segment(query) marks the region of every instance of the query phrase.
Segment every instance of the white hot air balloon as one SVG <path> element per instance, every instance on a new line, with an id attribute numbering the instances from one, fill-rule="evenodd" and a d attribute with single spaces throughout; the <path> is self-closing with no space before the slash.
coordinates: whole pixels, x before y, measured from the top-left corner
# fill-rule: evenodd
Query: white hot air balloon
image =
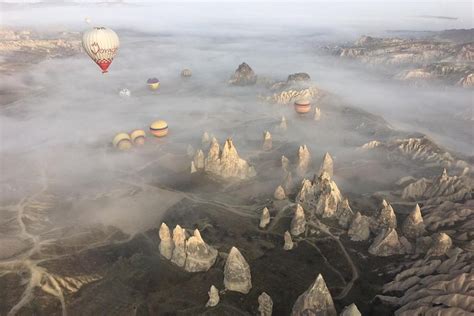
<path id="1" fill-rule="evenodd" d="M 119 39 L 116 33 L 112 30 L 108 28 L 104 27 L 94 27 L 94 28 L 84 33 L 82 39 L 83 48 L 93 61 L 101 68 L 103 73 L 106 73 L 116 54 L 118 50 L 119 46 Z"/>

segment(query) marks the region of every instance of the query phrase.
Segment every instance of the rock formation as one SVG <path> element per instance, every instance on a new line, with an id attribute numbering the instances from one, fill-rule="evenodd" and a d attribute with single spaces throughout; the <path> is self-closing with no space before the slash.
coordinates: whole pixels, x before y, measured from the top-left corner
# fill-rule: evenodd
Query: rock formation
<path id="1" fill-rule="evenodd" d="M 311 87 L 303 88 L 294 87 L 275 93 L 272 95 L 265 98 L 265 100 L 272 103 L 281 104 L 290 104 L 300 99 L 314 99 L 318 97 L 321 92 L 317 87 Z"/>
<path id="2" fill-rule="evenodd" d="M 212 284 L 208 293 L 209 297 L 208 303 L 207 301 L 206 306 L 207 307 L 212 307 L 216 306 L 219 302 L 220 299 L 218 289 L 213 285 Z"/>
<path id="3" fill-rule="evenodd" d="M 260 311 L 260 316 L 272 316 L 273 304 L 273 302 L 271 298 L 267 293 L 263 292 L 258 298 L 259 307 L 258 308 L 259 313 Z"/>
<path id="4" fill-rule="evenodd" d="M 362 316 L 356 305 L 353 302 L 352 304 L 345 307 L 341 313 L 340 316 Z"/>
<path id="5" fill-rule="evenodd" d="M 291 234 L 287 231 L 285 231 L 284 236 L 284 244 L 283 249 L 289 251 L 287 250 L 292 250 L 294 248 L 294 244 L 292 240 Z"/>
<path id="6" fill-rule="evenodd" d="M 202 136 L 201 142 L 202 144 L 202 146 L 208 146 L 210 143 L 211 139 L 208 133 L 209 132 L 204 132 Z"/>
<path id="7" fill-rule="evenodd" d="M 285 192 L 290 192 L 293 186 L 293 180 L 292 173 L 288 171 L 287 173 L 286 171 L 285 177 L 283 181 L 282 187 L 284 188 Z"/>
<path id="8" fill-rule="evenodd" d="M 186 149 L 186 153 L 188 157 L 193 157 L 195 153 L 195 150 L 192 145 L 188 144 L 187 148 Z"/>
<path id="9" fill-rule="evenodd" d="M 415 207 L 406 218 L 402 225 L 402 231 L 405 236 L 410 239 L 415 239 L 421 236 L 425 233 L 425 229 L 421 211 L 417 203 Z"/>
<path id="10" fill-rule="evenodd" d="M 295 74 L 290 74 L 287 79 L 287 83 L 305 82 L 309 81 L 311 80 L 310 76 L 306 73 L 293 73 Z"/>
<path id="11" fill-rule="evenodd" d="M 274 193 L 274 198 L 277 200 L 282 200 L 286 199 L 286 194 L 282 186 L 281 185 L 277 187 Z"/>
<path id="12" fill-rule="evenodd" d="M 315 107 L 313 119 L 315 121 L 319 121 L 321 118 L 321 111 L 319 107 Z"/>
<path id="13" fill-rule="evenodd" d="M 179 225 L 176 225 L 176 226 L 173 231 L 173 238 L 174 248 L 173 253 L 171 259 L 172 262 L 178 266 L 183 267 L 184 267 L 186 259 L 186 233 L 184 229 Z"/>
<path id="14" fill-rule="evenodd" d="M 254 85 L 257 81 L 257 77 L 252 69 L 248 64 L 244 62 L 244 63 L 240 64 L 235 72 L 231 78 L 229 82 L 230 84 L 235 85 L 241 86 Z"/>
<path id="15" fill-rule="evenodd" d="M 368 217 L 367 216 L 363 216 L 360 212 L 357 212 L 354 216 L 348 232 L 349 237 L 354 241 L 364 241 L 368 239 L 370 235 L 370 221 Z"/>
<path id="16" fill-rule="evenodd" d="M 170 260 L 173 252 L 173 248 L 174 246 L 173 241 L 171 238 L 169 227 L 164 223 L 162 223 L 159 230 L 159 236 L 161 241 L 159 245 L 159 249 L 162 256 L 163 255 L 166 259 Z"/>
<path id="17" fill-rule="evenodd" d="M 384 257 L 403 253 L 403 247 L 400 242 L 396 230 L 392 228 L 385 228 L 379 233 L 372 244 L 369 248 L 369 253 L 375 256 L 380 256 Z"/>
<path id="18" fill-rule="evenodd" d="M 246 161 L 240 158 L 236 149 L 231 139 L 227 139 L 221 151 L 217 140 L 213 137 L 207 157 L 204 160 L 204 169 L 205 171 L 223 178 L 230 178 L 245 179 L 253 177 L 256 175 L 254 168 L 247 163 Z M 198 151 L 194 161 L 194 163 L 197 169 L 202 165 L 202 160 L 201 155 L 202 151 Z"/>
<path id="19" fill-rule="evenodd" d="M 289 162 L 288 158 L 287 158 L 283 155 L 281 158 L 281 160 L 282 168 L 284 172 L 288 172 L 289 170 Z"/>
<path id="20" fill-rule="evenodd" d="M 250 268 L 247 262 L 238 249 L 234 247 L 232 247 L 226 261 L 224 269 L 224 284 L 226 289 L 232 291 L 236 291 L 245 294 L 249 292 L 252 286 Z"/>
<path id="21" fill-rule="evenodd" d="M 438 233 L 433 236 L 432 237 L 432 241 L 433 240 L 431 248 L 428 250 L 427 257 L 434 256 L 434 257 L 443 255 L 450 249 L 452 245 L 452 241 L 450 237 L 445 233 Z"/>
<path id="22" fill-rule="evenodd" d="M 205 162 L 204 158 L 204 154 L 202 150 L 200 148 L 195 154 L 193 161 L 194 166 L 197 170 L 201 170 L 204 169 Z"/>
<path id="23" fill-rule="evenodd" d="M 313 182 L 307 180 L 303 180 L 302 187 L 296 198 L 296 202 L 300 203 L 310 218 L 316 215 L 319 215 L 325 218 L 330 217 L 334 217 L 339 204 L 342 200 L 342 196 L 335 182 L 332 181 L 328 173 L 324 172 L 319 177 L 314 179 Z"/>
<path id="24" fill-rule="evenodd" d="M 260 221 L 259 227 L 263 229 L 270 223 L 270 215 L 269 211 L 267 207 L 265 207 L 262 211 L 262 213 Z"/>
<path id="25" fill-rule="evenodd" d="M 266 151 L 271 150 L 272 148 L 272 137 L 270 133 L 271 132 L 265 131 L 263 135 L 263 142 L 262 149 Z"/>
<path id="26" fill-rule="evenodd" d="M 322 174 L 323 171 L 328 173 L 330 177 L 333 177 L 333 164 L 334 166 L 333 160 L 329 153 L 326 153 L 323 158 L 323 161 L 321 165 L 319 170 L 319 174 Z"/>
<path id="27" fill-rule="evenodd" d="M 297 204 L 292 221 L 291 222 L 291 227 L 290 231 L 293 236 L 298 236 L 306 231 L 306 220 L 304 211 L 300 204 Z"/>
<path id="28" fill-rule="evenodd" d="M 341 227 L 346 228 L 348 228 L 351 223 L 354 216 L 354 214 L 349 204 L 348 198 L 344 198 L 341 203 L 340 202 L 336 211 L 336 218 L 338 219 L 338 223 Z"/>
<path id="29" fill-rule="evenodd" d="M 299 296 L 294 305 L 292 311 L 292 316 L 316 315 L 327 316 L 337 316 L 337 314 L 331 295 L 321 274 L 319 274 L 313 284 L 304 293 Z"/>
<path id="30" fill-rule="evenodd" d="M 189 272 L 196 272 L 207 271 L 214 263 L 218 254 L 217 250 L 211 247 L 204 242 L 199 231 L 200 230 L 195 229 L 194 234 L 186 242 L 186 253 L 185 270 Z"/>
<path id="31" fill-rule="evenodd" d="M 282 131 L 286 131 L 287 129 L 287 122 L 285 116 L 282 116 L 281 119 L 279 126 L 279 129 Z"/>
<path id="32" fill-rule="evenodd" d="M 395 213 L 391 205 L 384 200 L 382 202 L 381 208 L 378 212 L 378 214 L 374 221 L 373 221 L 371 226 L 371 230 L 376 234 L 380 233 L 383 229 L 395 229 L 397 226 L 397 221 Z"/>
<path id="33" fill-rule="evenodd" d="M 194 161 L 191 161 L 190 173 L 193 174 L 191 173 L 196 173 L 197 171 L 197 169 L 196 169 Z"/>
<path id="34" fill-rule="evenodd" d="M 298 175 L 302 177 L 305 175 L 308 170 L 310 164 L 311 158 L 311 156 L 308 149 L 306 145 L 304 145 L 299 147 L 298 154 L 298 161 L 296 170 Z"/>

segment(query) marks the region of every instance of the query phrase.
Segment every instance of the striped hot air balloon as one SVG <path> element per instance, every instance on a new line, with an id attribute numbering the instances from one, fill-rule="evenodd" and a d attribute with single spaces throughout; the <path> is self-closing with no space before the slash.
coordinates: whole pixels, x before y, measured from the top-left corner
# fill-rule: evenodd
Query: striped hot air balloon
<path id="1" fill-rule="evenodd" d="M 300 114 L 304 114 L 308 113 L 311 109 L 311 105 L 309 100 L 303 99 L 301 100 L 299 100 L 295 101 L 294 106 L 296 112 Z"/>
<path id="2" fill-rule="evenodd" d="M 94 28 L 84 33 L 82 39 L 82 43 L 83 47 L 86 52 L 90 57 L 101 69 L 103 73 L 106 73 L 109 67 L 117 53 L 119 46 L 119 39 L 116 33 L 112 30 L 108 28 L 104 27 L 94 27 Z"/>

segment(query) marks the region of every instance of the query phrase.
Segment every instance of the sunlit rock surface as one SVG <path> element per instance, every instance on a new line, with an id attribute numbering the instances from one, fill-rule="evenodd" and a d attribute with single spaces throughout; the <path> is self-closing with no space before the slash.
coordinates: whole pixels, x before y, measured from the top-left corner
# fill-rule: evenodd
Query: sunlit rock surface
<path id="1" fill-rule="evenodd" d="M 352 221 L 354 216 L 354 214 L 349 204 L 349 200 L 346 198 L 344 198 L 341 203 L 340 202 L 336 211 L 336 218 L 338 219 L 338 223 L 341 227 L 346 228 L 348 228 Z"/>
<path id="2" fill-rule="evenodd" d="M 304 211 L 300 204 L 297 204 L 291 223 L 291 229 L 290 231 L 293 236 L 298 236 L 304 233 L 306 229 L 306 220 Z"/>
<path id="3" fill-rule="evenodd" d="M 313 284 L 309 287 L 307 291 L 300 295 L 296 301 L 293 307 L 291 315 L 294 316 L 313 315 L 330 316 L 337 316 L 337 313 L 331 295 L 321 274 L 319 274 Z"/>
<path id="4" fill-rule="evenodd" d="M 271 298 L 267 293 L 263 292 L 258 298 L 258 305 L 259 303 L 258 311 L 260 312 L 260 316 L 272 316 L 273 306 L 273 302 Z"/>
<path id="5" fill-rule="evenodd" d="M 420 208 L 417 203 L 415 207 L 409 214 L 404 221 L 402 225 L 402 231 L 404 235 L 408 238 L 412 239 L 416 239 L 417 237 L 422 236 L 425 232 L 425 228 Z"/>
<path id="6" fill-rule="evenodd" d="M 298 158 L 296 170 L 298 175 L 302 177 L 306 174 L 309 168 L 309 166 L 311 162 L 311 156 L 309 150 L 306 145 L 304 145 L 299 147 L 298 154 Z"/>
<path id="7" fill-rule="evenodd" d="M 286 199 L 286 194 L 282 186 L 281 185 L 277 187 L 274 192 L 274 198 L 277 200 L 282 200 Z"/>
<path id="8" fill-rule="evenodd" d="M 272 149 L 272 137 L 270 133 L 271 132 L 266 131 L 263 135 L 263 142 L 262 149 L 267 151 Z"/>
<path id="9" fill-rule="evenodd" d="M 205 243 L 201 236 L 200 232 L 196 229 L 193 235 L 186 242 L 186 253 L 185 270 L 189 272 L 196 272 L 207 271 L 214 263 L 216 259 L 218 251 Z"/>
<path id="10" fill-rule="evenodd" d="M 286 250 L 292 250 L 294 246 L 294 245 L 290 232 L 286 231 L 285 230 L 284 237 L 284 244 L 283 249 Z"/>
<path id="11" fill-rule="evenodd" d="M 206 302 L 206 307 L 212 307 L 216 306 L 219 302 L 220 301 L 219 292 L 217 288 L 213 285 L 212 285 L 208 293 L 209 297 L 209 299 L 207 303 Z"/>
<path id="12" fill-rule="evenodd" d="M 440 256 L 446 254 L 446 253 L 452 246 L 452 239 L 445 233 L 438 233 L 433 236 L 432 237 L 432 244 L 430 249 L 429 249 L 427 253 L 427 257 L 433 256 L 434 257 Z"/>
<path id="13" fill-rule="evenodd" d="M 403 247 L 399 240 L 398 235 L 395 229 L 391 228 L 386 228 L 381 231 L 374 240 L 372 244 L 369 248 L 369 253 L 375 256 L 380 256 L 384 257 L 403 253 Z"/>
<path id="14" fill-rule="evenodd" d="M 345 307 L 344 308 L 340 315 L 341 316 L 362 316 L 362 315 L 355 304 L 353 302 L 352 304 Z"/>
<path id="15" fill-rule="evenodd" d="M 249 292 L 252 287 L 250 267 L 245 259 L 237 248 L 232 247 L 226 261 L 224 269 L 224 285 L 227 290 L 239 292 L 245 294 Z"/>
<path id="16" fill-rule="evenodd" d="M 376 234 L 385 229 L 395 229 L 397 226 L 397 219 L 394 211 L 391 205 L 384 200 L 383 200 L 380 208 L 377 215 L 373 221 L 372 220 L 371 230 Z"/>
<path id="17" fill-rule="evenodd" d="M 170 260 L 172 256 L 174 245 L 173 240 L 172 240 L 169 228 L 165 223 L 162 223 L 159 230 L 160 243 L 159 248 L 160 252 L 166 259 Z"/>
<path id="18" fill-rule="evenodd" d="M 184 229 L 179 225 L 175 225 L 177 226 L 173 229 L 173 236 L 174 248 L 172 256 L 171 261 L 178 266 L 182 267 L 185 265 L 186 257 L 186 233 Z"/>
<path id="19" fill-rule="evenodd" d="M 265 207 L 262 211 L 259 227 L 263 229 L 264 228 L 270 223 L 270 215 L 269 211 L 267 207 Z"/>
<path id="20" fill-rule="evenodd" d="M 319 169 L 319 174 L 322 174 L 322 172 L 326 172 L 331 177 L 333 177 L 333 172 L 334 174 L 333 168 L 334 170 L 334 163 L 332 158 L 330 154 L 329 153 L 325 153 L 323 160 Z"/>
<path id="21" fill-rule="evenodd" d="M 366 216 L 360 214 L 362 213 L 358 212 L 354 215 L 354 217 L 348 231 L 348 234 L 352 241 L 364 241 L 368 239 L 370 235 L 370 219 Z"/>

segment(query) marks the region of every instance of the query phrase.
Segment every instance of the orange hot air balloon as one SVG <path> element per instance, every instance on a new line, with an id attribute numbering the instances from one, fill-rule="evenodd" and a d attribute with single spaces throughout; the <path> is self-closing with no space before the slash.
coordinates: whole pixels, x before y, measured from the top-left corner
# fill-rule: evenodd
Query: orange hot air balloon
<path id="1" fill-rule="evenodd" d="M 168 124 L 163 120 L 159 120 L 154 122 L 150 125 L 150 133 L 157 137 L 163 137 L 167 135 L 168 133 Z"/>
<path id="2" fill-rule="evenodd" d="M 101 69 L 103 73 L 106 73 L 109 67 L 117 53 L 119 46 L 119 39 L 116 33 L 112 30 L 108 28 L 104 27 L 94 27 L 93 29 L 86 31 L 83 35 L 82 40 L 82 44 L 84 49 L 89 56 Z"/>
<path id="3" fill-rule="evenodd" d="M 295 111 L 300 114 L 304 114 L 308 113 L 311 109 L 311 105 L 309 101 L 310 100 L 296 100 L 294 104 Z"/>

